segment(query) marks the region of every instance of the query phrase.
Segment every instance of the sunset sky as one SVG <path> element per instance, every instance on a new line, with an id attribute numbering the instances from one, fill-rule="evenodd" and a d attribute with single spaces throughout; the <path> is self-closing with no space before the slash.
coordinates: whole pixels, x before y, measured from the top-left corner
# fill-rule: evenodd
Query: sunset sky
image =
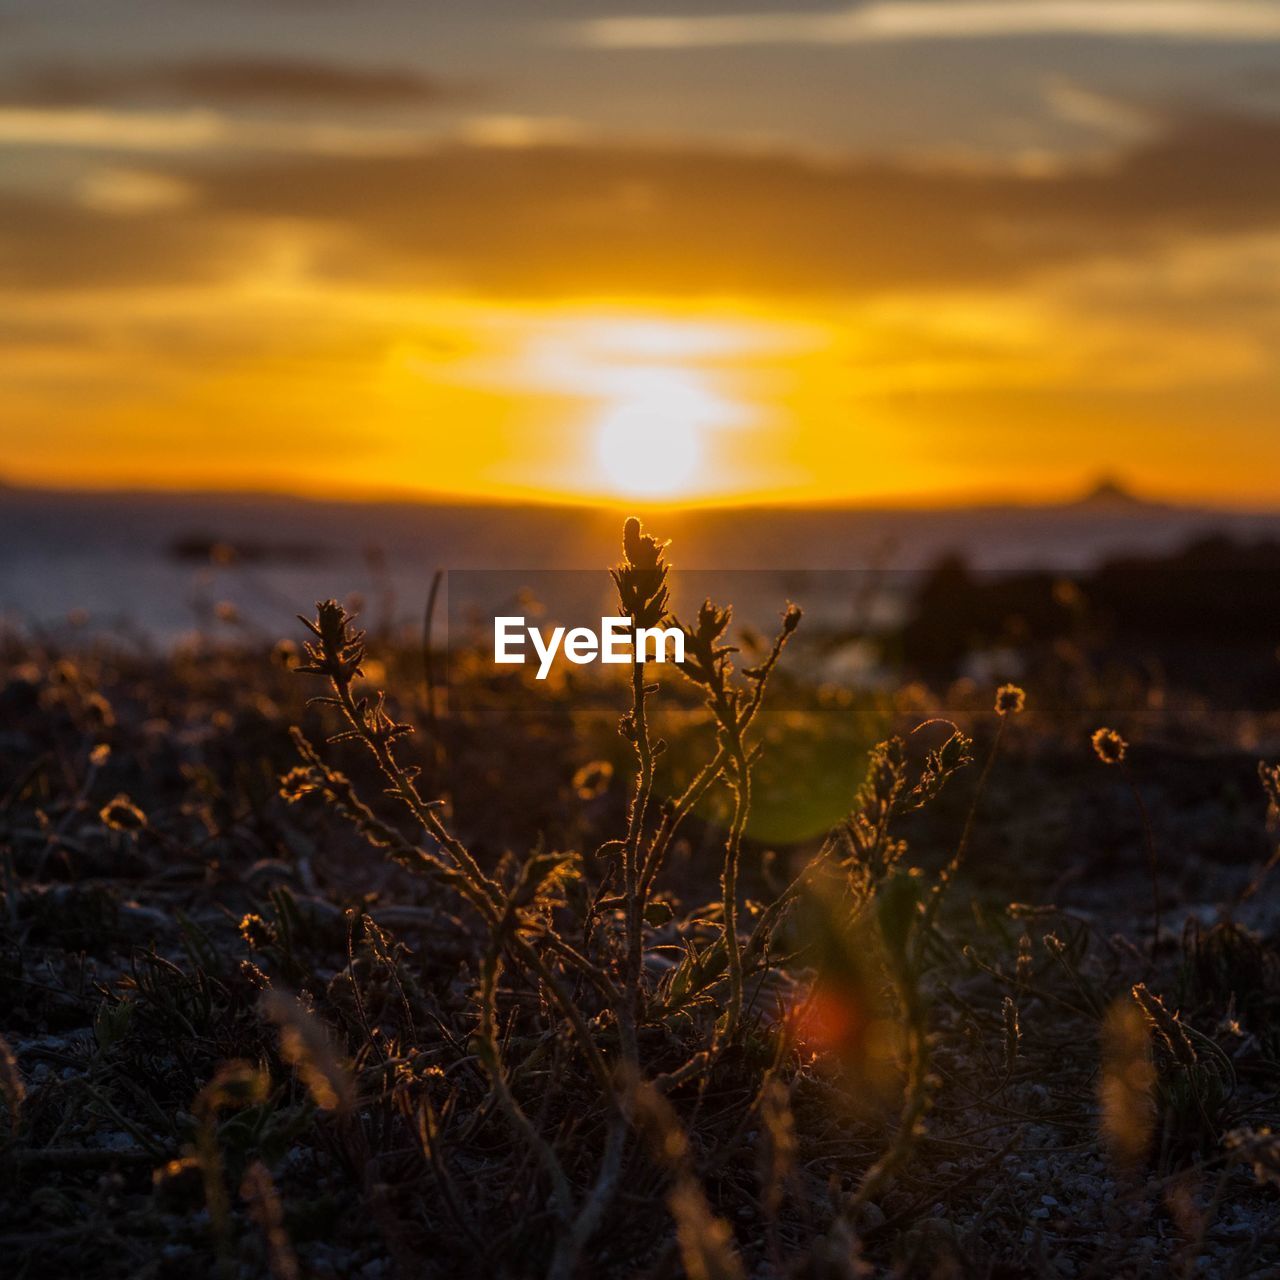
<path id="1" fill-rule="evenodd" d="M 870 502 L 1069 497 L 1105 473 L 1153 496 L 1280 507 L 1280 3 L 1272 0 L 889 0 L 827 5 L 777 0 L 278 0 L 0 0 L 0 482 L 42 485 L 279 489 L 310 493 Z"/>

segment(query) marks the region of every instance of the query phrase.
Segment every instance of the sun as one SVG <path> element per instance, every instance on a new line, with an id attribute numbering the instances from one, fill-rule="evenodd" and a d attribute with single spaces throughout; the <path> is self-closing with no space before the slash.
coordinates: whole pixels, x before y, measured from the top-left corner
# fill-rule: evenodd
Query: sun
<path id="1" fill-rule="evenodd" d="M 611 487 L 622 493 L 655 497 L 675 495 L 685 491 L 696 474 L 702 451 L 696 427 L 686 424 L 656 423 L 645 405 L 623 404 L 609 411 L 599 428 L 599 446 L 602 468 Z"/>
<path id="2" fill-rule="evenodd" d="M 605 407 L 597 424 L 598 455 L 602 476 L 611 490 L 622 494 L 658 498 L 679 496 L 696 487 L 703 467 L 705 430 L 723 417 L 724 405 L 695 378 L 678 370 L 646 370 L 630 389 Z"/>

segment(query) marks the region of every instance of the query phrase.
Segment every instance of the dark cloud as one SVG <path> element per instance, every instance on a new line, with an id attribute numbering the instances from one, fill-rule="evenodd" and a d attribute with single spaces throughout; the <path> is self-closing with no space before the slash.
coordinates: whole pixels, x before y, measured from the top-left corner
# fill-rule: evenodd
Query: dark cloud
<path id="1" fill-rule="evenodd" d="M 254 163 L 203 176 L 203 198 L 210 207 L 230 213 L 310 218 L 346 231 L 347 253 L 327 263 L 334 272 L 393 274 L 500 291 L 820 292 L 837 293 L 941 283 L 982 283 L 1101 253 L 1135 251 L 1166 233 L 1243 230 L 1280 224 L 1280 121 L 1187 113 L 1171 119 L 1164 134 L 1119 156 L 1111 163 L 1042 176 L 921 168 L 885 160 L 822 168 L 786 157 L 674 150 L 559 147 L 500 150 L 460 147 L 407 156 L 324 157 Z"/>
<path id="2" fill-rule="evenodd" d="M 510 148 L 443 147 L 406 155 L 260 157 L 221 164 L 182 162 L 174 173 L 197 193 L 191 207 L 126 218 L 76 209 L 0 213 L 0 265 L 31 283 L 65 284 L 80 271 L 97 281 L 209 272 L 226 259 L 226 231 L 281 218 L 320 229 L 313 269 L 331 278 L 540 296 L 629 293 L 850 296 L 879 290 L 1007 283 L 1037 270 L 1106 255 L 1139 255 L 1171 236 L 1280 228 L 1280 120 L 1187 114 L 1170 117 L 1164 133 L 1110 161 L 1043 176 L 926 168 L 885 160 L 821 167 L 783 156 L 598 146 Z"/>
<path id="3" fill-rule="evenodd" d="M 0 94 L 6 101 L 41 106 L 66 106 L 125 101 L 156 100 L 217 104 L 221 105 L 252 102 L 346 106 L 435 105 L 468 97 L 468 88 L 411 69 L 390 67 L 356 67 L 312 60 L 228 57 L 111 66 L 51 65 L 30 69 L 0 84 Z"/>

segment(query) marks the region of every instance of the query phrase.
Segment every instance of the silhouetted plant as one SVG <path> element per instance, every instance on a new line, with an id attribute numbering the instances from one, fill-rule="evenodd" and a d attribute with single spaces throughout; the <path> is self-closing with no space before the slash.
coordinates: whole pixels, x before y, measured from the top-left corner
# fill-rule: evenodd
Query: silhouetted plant
<path id="1" fill-rule="evenodd" d="M 882 965 L 904 1023 L 905 1096 L 896 1134 L 837 1219 L 848 1222 L 905 1161 L 917 1138 L 932 1092 L 924 979 L 936 908 L 924 910 L 963 859 L 968 827 L 943 880 L 930 894 L 900 865 L 906 846 L 891 831 L 897 818 L 930 802 L 971 756 L 970 740 L 956 728 L 910 772 L 903 740 L 880 744 L 848 819 L 773 900 L 756 908 L 753 928 L 743 934 L 739 880 L 759 747 L 750 736 L 772 674 L 802 619 L 799 607 L 787 605 L 776 636 L 759 661 L 737 669 L 737 647 L 728 640 L 732 609 L 706 601 L 687 625 L 681 674 L 698 690 L 716 731 L 714 752 L 676 796 L 654 809 L 655 776 L 667 744 L 653 733 L 649 702 L 658 693 L 637 646 L 630 673 L 631 703 L 618 728 L 636 756 L 625 831 L 600 849 L 610 870 L 593 894 L 576 890 L 584 869 L 576 853 L 535 850 L 516 868 L 490 873 L 445 824 L 439 801 L 424 799 L 398 751 L 411 726 L 397 720 L 383 696 L 355 692 L 365 659 L 364 637 L 341 604 L 318 604 L 299 671 L 326 678 L 330 691 L 313 701 L 336 710 L 344 725 L 328 742 L 364 744 L 385 779 L 387 789 L 429 839 L 419 843 L 383 817 L 295 730 L 303 764 L 281 780 L 286 799 L 319 795 L 392 858 L 462 898 L 480 918 L 488 939 L 479 952 L 476 1029 L 469 1047 L 487 1076 L 491 1102 L 542 1171 L 557 1227 L 550 1271 L 568 1277 L 617 1192 L 629 1132 L 645 1117 L 660 1130 L 659 1161 L 674 1177 L 670 1202 L 687 1268 L 737 1275 L 738 1264 L 699 1187 L 667 1095 L 707 1084 L 731 1046 L 743 1045 L 748 979 L 763 979 L 782 964 L 778 947 L 802 898 L 835 889 L 829 935 L 850 959 L 818 979 L 837 1001 L 850 964 Z M 531 983 L 566 1026 L 597 1091 L 605 1137 L 594 1176 L 580 1192 L 580 1156 L 570 1161 L 521 1092 L 523 1065 L 509 1058 L 504 983 Z M 680 923 L 655 892 L 672 843 L 701 799 L 718 784 L 730 795 L 719 904 Z M 623 561 L 611 571 L 620 607 L 636 631 L 668 623 L 669 589 L 665 545 L 629 518 L 623 530 Z M 767 1201 L 776 1211 L 791 1152 L 789 1109 L 780 1076 L 769 1071 L 756 1082 L 750 1110 L 763 1116 L 771 1135 Z M 683 956 L 655 983 L 645 959 L 652 932 L 674 927 Z M 433 1108 L 417 1101 L 425 1153 L 444 1179 Z M 1001 724 L 986 770 L 995 760 L 1006 717 L 1022 710 L 1023 693 L 1009 685 L 996 699 Z M 242 928 L 253 946 L 274 946 L 270 930 L 249 919 Z M 880 939 L 855 961 L 860 929 Z M 777 1053 L 804 1022 L 782 1022 Z M 708 940 L 698 920 L 715 918 L 719 928 Z M 574 787 L 589 785 L 581 770 Z"/>

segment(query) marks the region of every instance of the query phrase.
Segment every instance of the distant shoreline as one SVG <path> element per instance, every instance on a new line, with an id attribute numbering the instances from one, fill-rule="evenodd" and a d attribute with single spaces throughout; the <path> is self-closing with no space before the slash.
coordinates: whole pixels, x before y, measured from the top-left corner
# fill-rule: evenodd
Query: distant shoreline
<path id="1" fill-rule="evenodd" d="M 422 491 L 308 492 L 280 487 L 68 486 L 0 482 L 0 505 L 13 498 L 46 498 L 62 500 L 123 499 L 141 502 L 177 500 L 215 500 L 231 505 L 269 502 L 292 505 L 451 510 L 560 510 L 608 514 L 636 510 L 674 519 L 690 516 L 732 513 L 811 513 L 877 516 L 882 515 L 999 512 L 1020 512 L 1104 509 L 1114 513 L 1180 512 L 1237 517 L 1280 517 L 1280 497 L 1274 506 L 1232 503 L 1221 499 L 1186 499 L 1144 496 L 1122 483 L 1105 477 L 1075 494 L 1054 498 L 1021 498 L 1004 492 L 894 495 L 877 498 L 823 499 L 809 502 L 787 497 L 766 499 L 757 494 L 734 498 L 703 497 L 682 501 L 621 496 L 612 498 L 565 495 L 493 495 Z"/>

